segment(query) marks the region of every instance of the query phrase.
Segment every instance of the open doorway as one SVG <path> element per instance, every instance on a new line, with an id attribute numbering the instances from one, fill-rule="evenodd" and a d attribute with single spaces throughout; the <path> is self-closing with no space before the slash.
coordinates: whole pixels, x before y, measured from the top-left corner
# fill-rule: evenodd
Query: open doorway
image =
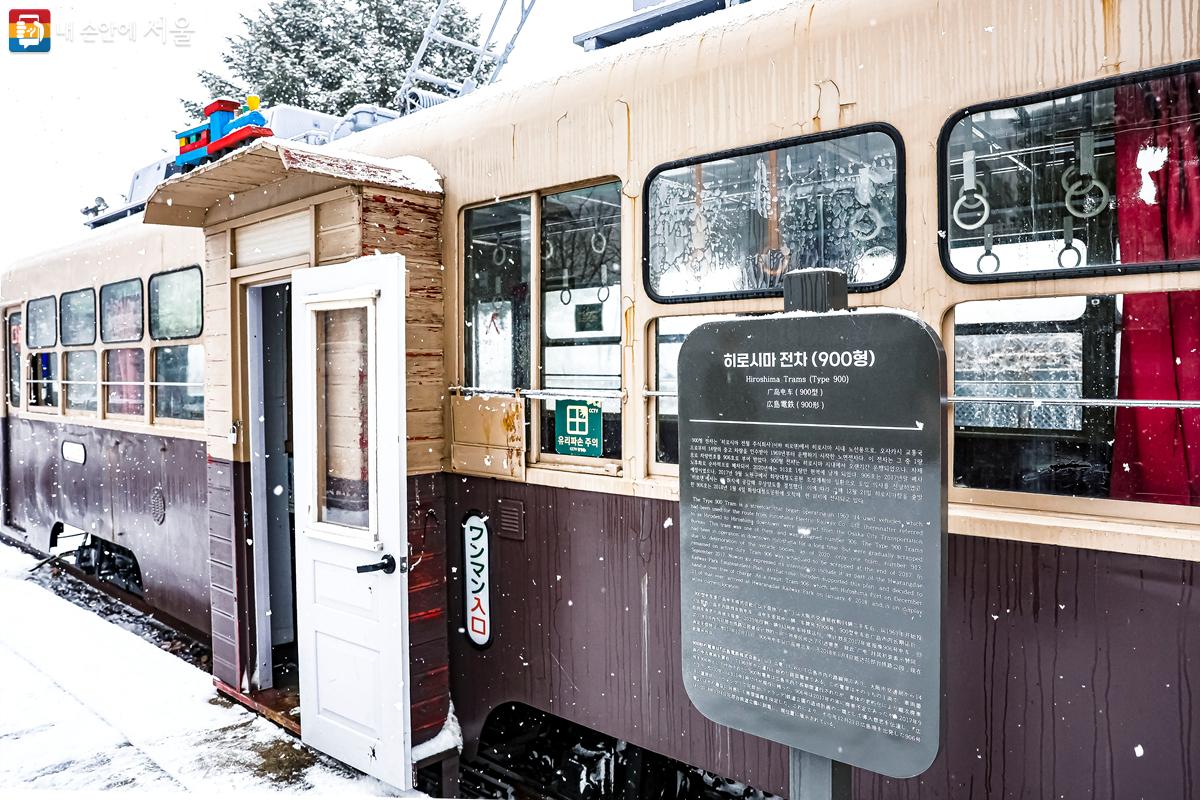
<path id="1" fill-rule="evenodd" d="M 247 336 L 249 401 L 248 426 L 251 465 L 252 543 L 255 595 L 254 635 L 256 658 L 250 684 L 252 698 L 266 713 L 293 730 L 299 729 L 299 673 L 297 649 L 294 532 L 293 449 L 292 445 L 291 284 L 286 282 L 248 288 L 247 302 Z"/>

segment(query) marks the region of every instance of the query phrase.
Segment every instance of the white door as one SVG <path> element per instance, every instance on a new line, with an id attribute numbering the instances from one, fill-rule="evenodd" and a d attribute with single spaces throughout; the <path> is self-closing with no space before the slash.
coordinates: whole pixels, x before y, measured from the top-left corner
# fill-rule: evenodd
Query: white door
<path id="1" fill-rule="evenodd" d="M 397 255 L 362 258 L 346 264 L 300 270 L 292 275 L 296 534 L 296 570 L 302 741 L 399 789 L 411 788 L 407 589 L 403 258 Z"/>

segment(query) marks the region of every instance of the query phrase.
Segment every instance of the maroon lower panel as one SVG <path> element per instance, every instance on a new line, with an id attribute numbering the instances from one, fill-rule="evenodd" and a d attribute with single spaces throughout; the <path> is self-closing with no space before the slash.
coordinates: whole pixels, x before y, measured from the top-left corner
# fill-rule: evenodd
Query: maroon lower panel
<path id="1" fill-rule="evenodd" d="M 7 428 L 5 494 L 10 534 L 43 551 L 49 548 L 52 527 L 59 522 L 83 529 L 132 551 L 139 562 L 146 603 L 200 632 L 209 631 L 209 581 L 205 515 L 206 446 L 203 442 L 160 435 L 136 434 L 61 421 L 10 416 L 4 421 Z M 73 442 L 83 447 L 84 464 L 62 458 L 63 442 Z"/>
<path id="2" fill-rule="evenodd" d="M 855 800 L 999 798 L 1190 798 L 1198 796 L 1193 774 L 1200 768 L 1200 725 L 1192 706 L 1193 687 L 1200 687 L 1200 601 L 1192 563 L 951 535 L 949 542 L 949 592 L 946 615 L 946 716 L 941 753 L 929 772 L 900 782 L 856 770 Z M 505 701 L 519 701 L 703 768 L 782 795 L 787 791 L 787 757 L 783 747 L 709 723 L 692 707 L 683 689 L 679 654 L 678 507 L 675 503 L 455 476 L 448 480 L 452 694 L 470 752 L 489 711 Z M 462 518 L 471 509 L 490 517 L 493 643 L 480 651 L 463 635 Z M 522 501 L 525 539 L 495 535 L 503 515 L 501 500 Z"/>

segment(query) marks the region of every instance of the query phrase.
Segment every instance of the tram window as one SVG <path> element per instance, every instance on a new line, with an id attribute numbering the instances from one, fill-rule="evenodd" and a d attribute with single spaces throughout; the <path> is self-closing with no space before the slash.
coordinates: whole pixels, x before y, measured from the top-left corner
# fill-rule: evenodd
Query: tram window
<path id="1" fill-rule="evenodd" d="M 902 154 L 897 138 L 887 131 L 861 130 L 676 163 L 652 173 L 648 189 L 646 277 L 651 296 L 666 302 L 724 297 L 782 294 L 782 276 L 792 268 L 831 267 L 843 270 L 852 289 L 866 291 L 886 285 L 899 270 L 903 237 L 901 206 Z"/>
<path id="2" fill-rule="evenodd" d="M 199 345 L 159 347 L 153 349 L 153 384 L 155 417 L 186 420 L 202 420 L 204 415 L 204 360 L 203 347 Z"/>
<path id="3" fill-rule="evenodd" d="M 29 397 L 28 402 L 30 406 L 57 408 L 59 404 L 58 385 L 58 353 L 53 351 L 30 354 L 29 359 L 30 370 L 28 383 L 29 389 Z"/>
<path id="4" fill-rule="evenodd" d="M 1200 463 L 1189 440 L 1200 425 L 1200 291 L 967 302 L 955 307 L 954 364 L 955 484 L 963 487 L 1179 504 L 1200 504 Z"/>
<path id="5" fill-rule="evenodd" d="M 14 312 L 8 315 L 8 395 L 10 405 L 15 408 L 21 407 L 21 378 L 22 368 L 21 351 L 22 329 L 22 312 Z"/>
<path id="6" fill-rule="evenodd" d="M 142 283 L 139 278 L 103 285 L 100 291 L 100 322 L 102 341 L 109 343 L 141 341 L 143 333 L 143 296 Z"/>
<path id="7" fill-rule="evenodd" d="M 203 288 L 201 271 L 197 266 L 151 276 L 148 283 L 150 336 L 155 340 L 192 338 L 200 335 L 203 322 L 202 299 Z"/>
<path id="8" fill-rule="evenodd" d="M 541 284 L 542 298 L 540 388 L 580 390 L 580 399 L 588 400 L 587 391 L 599 390 L 613 391 L 621 389 L 621 296 L 620 183 L 615 182 L 546 195 L 542 197 L 540 233 Z M 602 399 L 600 457 L 617 459 L 621 457 L 621 402 L 619 398 Z M 541 405 L 542 429 L 542 452 L 556 454 L 556 401 L 544 400 Z"/>
<path id="9" fill-rule="evenodd" d="M 94 345 L 96 332 L 95 322 L 96 310 L 96 297 L 94 289 L 90 288 L 61 294 L 60 300 L 61 314 L 61 340 L 63 345 Z"/>
<path id="10" fill-rule="evenodd" d="M 470 386 L 493 390 L 511 390 L 529 387 L 531 200 L 524 198 L 466 210 L 465 215 L 466 254 L 465 259 L 465 379 Z"/>
<path id="11" fill-rule="evenodd" d="M 655 450 L 657 463 L 678 464 L 678 400 L 676 396 L 678 389 L 678 376 L 677 369 L 680 350 L 687 335 L 702 323 L 736 318 L 735 315 L 691 315 L 656 319 L 654 325 L 655 390 L 664 394 L 656 398 L 656 433 Z"/>
<path id="12" fill-rule="evenodd" d="M 65 352 L 64 379 L 66 408 L 70 410 L 78 410 L 95 411 L 97 407 L 97 353 L 91 349 Z"/>
<path id="13" fill-rule="evenodd" d="M 135 416 L 143 416 L 145 408 L 144 402 L 145 354 L 141 348 L 124 348 L 104 351 L 104 378 L 106 410 L 108 414 Z"/>
<path id="14" fill-rule="evenodd" d="M 317 421 L 318 463 L 317 480 L 318 520 L 334 524 L 365 529 L 370 526 L 370 454 L 372 450 L 370 420 L 371 354 L 368 337 L 368 313 L 365 307 L 317 311 Z"/>
<path id="15" fill-rule="evenodd" d="M 30 348 L 54 347 L 57 342 L 57 303 L 53 295 L 28 301 L 27 306 L 26 344 Z"/>
<path id="16" fill-rule="evenodd" d="M 1194 168 L 1199 136 L 1195 122 L 1200 72 L 1176 70 L 1107 81 L 1092 88 L 1074 88 L 1013 103 L 993 104 L 964 110 L 944 131 L 942 153 L 943 261 L 954 276 L 970 281 L 1055 277 L 1160 268 L 1166 264 L 1195 267 L 1200 261 L 1200 247 L 1195 232 L 1193 204 L 1187 199 L 1200 193 L 1200 178 Z"/>

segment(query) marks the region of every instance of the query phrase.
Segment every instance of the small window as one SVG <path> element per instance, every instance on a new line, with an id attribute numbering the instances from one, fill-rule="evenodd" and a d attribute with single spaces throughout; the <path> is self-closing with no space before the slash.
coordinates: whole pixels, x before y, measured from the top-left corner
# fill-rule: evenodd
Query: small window
<path id="1" fill-rule="evenodd" d="M 1200 421 L 1197 349 L 1200 344 L 1200 291 L 1170 292 L 968 302 L 955 307 L 954 362 L 954 483 L 961 487 L 1189 505 L 1200 504 L 1200 486 L 1190 438 Z"/>
<path id="2" fill-rule="evenodd" d="M 128 342 L 141 341 L 143 334 L 143 292 L 141 279 L 132 279 L 102 286 L 100 292 L 101 339 L 106 343 Z"/>
<path id="3" fill-rule="evenodd" d="M 955 116 L 943 131 L 941 153 L 942 258 L 947 271 L 963 281 L 1025 280 L 1040 277 L 1067 277 L 1198 265 L 1200 250 L 1196 244 L 1194 204 L 1188 199 L 1200 193 L 1200 180 L 1194 167 L 1196 158 L 1195 99 L 1200 89 L 1200 71 L 1175 69 L 1133 76 L 1017 100 L 972 107 Z"/>
<path id="4" fill-rule="evenodd" d="M 652 297 L 664 302 L 782 294 L 783 275 L 793 268 L 828 267 L 844 270 L 851 288 L 862 292 L 883 287 L 895 277 L 902 261 L 902 154 L 898 137 L 888 129 L 857 129 L 834 134 L 670 164 L 652 173 L 647 186 L 646 259 L 647 288 Z"/>
<path id="5" fill-rule="evenodd" d="M 542 311 L 541 389 L 580 391 L 579 400 L 596 399 L 601 403 L 599 448 L 590 448 L 593 455 L 617 460 L 621 455 L 621 399 L 596 397 L 588 392 L 618 392 L 621 387 L 621 273 L 620 184 L 616 182 L 547 195 L 542 198 L 540 242 Z M 559 444 L 560 423 L 555 400 L 542 400 L 542 452 L 551 454 L 580 455 L 581 448 Z"/>
<path id="6" fill-rule="evenodd" d="M 29 348 L 42 348 L 55 346 L 57 342 L 57 305 L 55 297 L 51 296 L 28 301 L 27 307 L 27 318 L 26 343 Z"/>
<path id="7" fill-rule="evenodd" d="M 156 340 L 193 338 L 200 335 L 203 323 L 202 298 L 202 274 L 198 266 L 154 275 L 148 280 L 150 336 Z"/>
<path id="8" fill-rule="evenodd" d="M 57 408 L 59 404 L 58 385 L 58 353 L 52 351 L 30 354 L 29 359 L 30 371 L 28 384 L 29 388 L 29 406 Z"/>
<path id="9" fill-rule="evenodd" d="M 95 411 L 97 407 L 97 354 L 93 349 L 65 352 L 64 379 L 66 407 L 70 410 L 87 411 Z"/>
<path id="10" fill-rule="evenodd" d="M 153 348 L 154 370 L 154 401 L 155 417 L 185 420 L 202 420 L 204 415 L 204 360 L 203 347 L 198 344 Z"/>
<path id="11" fill-rule="evenodd" d="M 529 387 L 530 318 L 531 202 L 529 197 L 466 210 L 465 216 L 466 255 L 465 260 L 465 379 L 469 386 L 492 390 L 510 391 Z"/>
<path id="12" fill-rule="evenodd" d="M 695 328 L 704 323 L 722 320 L 734 319 L 736 315 L 692 315 L 660 318 L 654 322 L 654 360 L 656 421 L 655 460 L 660 463 L 678 464 L 678 357 L 684 341 Z"/>
<path id="13" fill-rule="evenodd" d="M 10 405 L 15 408 L 19 408 L 21 403 L 22 363 L 21 355 L 22 327 L 22 312 L 14 312 L 8 315 L 8 396 Z"/>
<path id="14" fill-rule="evenodd" d="M 91 345 L 95 343 L 96 327 L 96 295 L 92 288 L 61 294 L 61 336 L 62 344 L 67 346 L 82 345 Z"/>
<path id="15" fill-rule="evenodd" d="M 316 311 L 317 414 L 317 518 L 321 522 L 364 529 L 370 528 L 371 465 L 370 418 L 373 361 L 369 334 L 370 322 L 368 308 L 355 307 Z"/>
<path id="16" fill-rule="evenodd" d="M 145 354 L 141 348 L 124 348 L 105 351 L 104 356 L 105 377 L 104 381 L 106 409 L 107 414 L 143 417 L 145 409 L 144 401 L 145 385 Z"/>

